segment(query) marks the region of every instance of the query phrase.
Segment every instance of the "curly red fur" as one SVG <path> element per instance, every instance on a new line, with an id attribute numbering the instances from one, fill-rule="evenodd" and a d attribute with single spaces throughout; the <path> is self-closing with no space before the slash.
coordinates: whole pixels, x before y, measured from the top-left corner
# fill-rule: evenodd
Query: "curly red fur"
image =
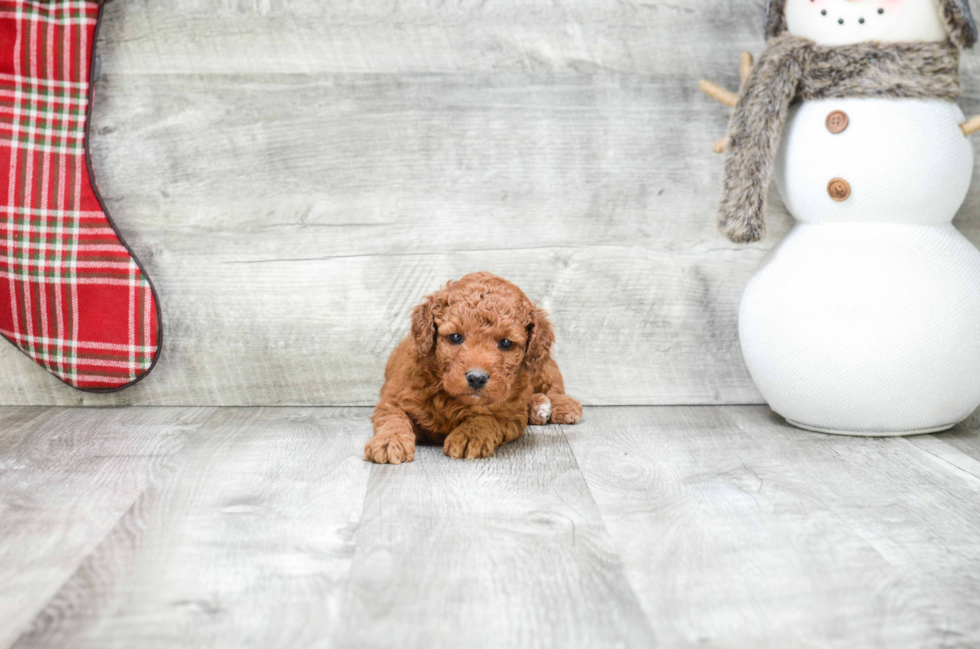
<path id="1" fill-rule="evenodd" d="M 535 306 L 516 285 L 489 273 L 472 273 L 428 297 L 412 311 L 410 335 L 394 350 L 387 364 L 381 397 L 373 415 L 374 436 L 365 446 L 365 458 L 374 462 L 399 464 L 414 459 L 416 441 L 426 440 L 442 444 L 446 454 L 455 458 L 478 458 L 491 456 L 499 446 L 522 437 L 528 424 L 577 423 L 583 413 L 579 402 L 564 394 L 563 376 L 550 354 L 555 334 L 545 311 Z M 490 376 L 485 386 L 475 390 L 468 385 L 465 374 L 478 368 Z M 500 341 L 509 340 L 513 346 L 503 349 Z M 456 344 L 450 337 L 457 333 L 463 340 Z"/>

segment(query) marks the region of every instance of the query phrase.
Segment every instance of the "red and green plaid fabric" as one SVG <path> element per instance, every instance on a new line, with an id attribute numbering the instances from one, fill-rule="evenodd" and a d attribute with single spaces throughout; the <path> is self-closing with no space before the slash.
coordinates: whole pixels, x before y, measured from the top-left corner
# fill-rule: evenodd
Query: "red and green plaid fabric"
<path id="1" fill-rule="evenodd" d="M 159 352 L 160 328 L 156 298 L 148 279 L 110 221 L 90 175 L 86 141 L 94 45 L 101 8 L 99 2 L 74 0 L 0 0 L 0 333 L 47 370 L 73 387 L 88 390 L 116 390 L 141 379 L 152 367 Z"/>

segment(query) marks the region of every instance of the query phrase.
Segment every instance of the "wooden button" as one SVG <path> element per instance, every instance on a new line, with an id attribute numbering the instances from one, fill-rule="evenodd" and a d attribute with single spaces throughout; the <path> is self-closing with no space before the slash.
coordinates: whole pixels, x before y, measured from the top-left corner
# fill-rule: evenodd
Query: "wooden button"
<path id="1" fill-rule="evenodd" d="M 828 185 L 828 192 L 830 196 L 834 201 L 841 202 L 846 201 L 850 196 L 851 192 L 851 188 L 848 182 L 842 179 L 838 178 L 831 181 Z"/>
<path id="2" fill-rule="evenodd" d="M 834 111 L 829 114 L 826 120 L 826 128 L 833 134 L 838 134 L 846 130 L 849 124 L 849 117 L 844 111 Z"/>

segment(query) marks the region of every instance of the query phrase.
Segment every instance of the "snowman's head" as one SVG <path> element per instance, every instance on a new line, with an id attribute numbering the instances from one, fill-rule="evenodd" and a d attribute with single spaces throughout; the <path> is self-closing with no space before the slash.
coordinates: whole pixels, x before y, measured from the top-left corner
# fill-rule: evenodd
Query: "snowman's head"
<path id="1" fill-rule="evenodd" d="M 833 46 L 870 41 L 893 42 L 941 42 L 951 38 L 958 46 L 971 48 L 977 39 L 977 27 L 972 17 L 967 0 L 770 0 L 767 18 L 767 30 L 769 38 L 787 33 L 813 40 L 819 44 Z"/>

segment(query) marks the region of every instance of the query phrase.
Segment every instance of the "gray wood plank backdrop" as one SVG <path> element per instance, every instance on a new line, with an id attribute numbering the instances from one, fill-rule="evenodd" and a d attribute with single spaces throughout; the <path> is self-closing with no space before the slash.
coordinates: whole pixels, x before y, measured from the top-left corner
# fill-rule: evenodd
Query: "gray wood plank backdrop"
<path id="1" fill-rule="evenodd" d="M 41 371 L 9 345 L 0 345 L 0 404 L 367 405 L 376 397 L 386 356 L 406 330 L 408 310 L 422 295 L 472 270 L 491 270 L 515 281 L 554 314 L 560 359 L 571 392 L 590 404 L 708 404 L 760 402 L 740 356 L 735 324 L 741 291 L 765 250 L 788 230 L 792 220 L 774 199 L 771 242 L 747 247 L 731 245 L 713 229 L 722 163 L 709 147 L 724 132 L 729 112 L 696 92 L 701 75 L 735 88 L 740 50 L 761 51 L 762 0 L 618 0 L 168 0 L 125 0 L 108 5 L 100 41 L 101 69 L 91 145 L 100 186 L 117 222 L 161 291 L 166 327 L 165 357 L 149 380 L 120 395 L 95 397 L 76 393 Z M 965 56 L 965 112 L 980 113 L 980 58 Z M 957 224 L 980 244 L 980 182 L 976 184 Z"/>

